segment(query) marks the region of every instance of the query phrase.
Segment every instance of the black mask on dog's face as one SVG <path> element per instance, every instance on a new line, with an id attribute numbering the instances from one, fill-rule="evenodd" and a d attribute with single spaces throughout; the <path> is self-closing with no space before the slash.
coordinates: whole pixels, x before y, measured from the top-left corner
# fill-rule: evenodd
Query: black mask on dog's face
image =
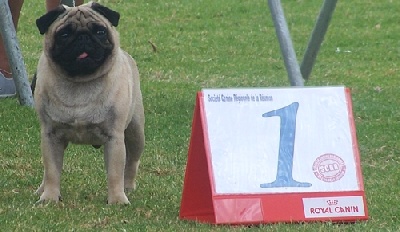
<path id="1" fill-rule="evenodd" d="M 74 77 L 82 75 L 88 75 L 94 73 L 99 67 L 103 65 L 112 52 L 114 47 L 112 37 L 109 33 L 107 26 L 100 21 L 95 19 L 94 13 L 89 11 L 83 11 L 78 9 L 63 16 L 67 18 L 64 23 L 60 24 L 53 36 L 54 40 L 49 52 L 53 61 L 66 71 L 70 77 Z M 37 25 L 42 35 L 46 33 L 52 23 L 67 10 L 61 6 L 53 11 L 51 11 L 37 20 Z M 118 13 L 98 4 L 94 3 L 91 8 L 105 17 L 114 26 L 118 26 L 119 15 Z"/>
<path id="2" fill-rule="evenodd" d="M 77 29 L 77 26 L 71 23 L 65 26 L 56 33 L 55 36 L 54 44 L 51 50 L 51 54 L 54 62 L 60 65 L 71 77 L 79 75 L 85 75 L 94 73 L 105 61 L 109 56 L 113 49 L 113 45 L 110 40 L 106 27 L 96 23 L 89 24 L 86 29 Z"/>

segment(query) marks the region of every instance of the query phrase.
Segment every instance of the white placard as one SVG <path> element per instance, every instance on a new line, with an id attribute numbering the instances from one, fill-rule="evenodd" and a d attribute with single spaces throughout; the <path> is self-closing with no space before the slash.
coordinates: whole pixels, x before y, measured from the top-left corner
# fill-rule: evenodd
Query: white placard
<path id="1" fill-rule="evenodd" d="M 239 89 L 203 89 L 204 106 L 215 189 L 217 194 L 313 192 L 328 192 L 361 190 L 357 179 L 356 162 L 354 154 L 353 140 L 349 117 L 353 113 L 348 111 L 348 105 L 344 87 L 307 87 L 309 88 Z"/>
<path id="2" fill-rule="evenodd" d="M 361 216 L 365 216 L 364 202 L 362 196 L 347 196 L 343 197 L 330 197 L 308 198 L 303 199 L 304 208 L 304 212 L 305 218 L 313 218 L 336 217 L 344 217 Z"/>

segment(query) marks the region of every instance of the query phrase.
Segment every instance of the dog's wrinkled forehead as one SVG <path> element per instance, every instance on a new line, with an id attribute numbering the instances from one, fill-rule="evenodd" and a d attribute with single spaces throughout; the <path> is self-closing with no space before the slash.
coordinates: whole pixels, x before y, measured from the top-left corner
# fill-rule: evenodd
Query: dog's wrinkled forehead
<path id="1" fill-rule="evenodd" d="M 72 9 L 65 15 L 61 18 L 60 22 L 62 22 L 56 30 L 57 31 L 59 30 L 66 25 L 73 25 L 75 30 L 85 29 L 86 28 L 90 28 L 90 25 L 94 23 L 95 22 L 105 27 L 106 27 L 104 20 L 100 20 L 101 15 L 100 17 L 96 12 L 88 10 L 82 10 L 79 8 L 76 8 Z"/>

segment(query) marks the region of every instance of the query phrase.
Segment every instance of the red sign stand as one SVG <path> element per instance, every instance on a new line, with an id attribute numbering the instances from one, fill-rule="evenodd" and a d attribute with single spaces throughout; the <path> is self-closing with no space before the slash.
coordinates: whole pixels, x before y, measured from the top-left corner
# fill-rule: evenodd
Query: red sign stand
<path id="1" fill-rule="evenodd" d="M 214 176 L 214 172 L 211 159 L 210 141 L 208 135 L 203 93 L 198 92 L 192 125 L 192 130 L 180 210 L 180 219 L 191 220 L 213 224 L 257 224 L 264 223 L 321 221 L 350 222 L 369 219 L 361 173 L 357 143 L 355 137 L 354 123 L 351 118 L 352 131 L 356 162 L 358 166 L 356 171 L 359 185 L 359 189 L 355 191 L 302 192 L 252 193 L 217 193 Z M 321 157 L 315 161 L 314 166 L 324 162 L 325 158 Z M 350 93 L 346 89 L 346 96 L 350 100 Z M 337 164 L 328 164 L 327 169 L 331 166 Z M 315 175 L 323 175 L 318 173 L 315 169 Z M 351 101 L 348 106 L 351 111 Z M 325 155 L 329 158 L 329 154 Z M 325 178 L 320 176 L 317 178 Z"/>

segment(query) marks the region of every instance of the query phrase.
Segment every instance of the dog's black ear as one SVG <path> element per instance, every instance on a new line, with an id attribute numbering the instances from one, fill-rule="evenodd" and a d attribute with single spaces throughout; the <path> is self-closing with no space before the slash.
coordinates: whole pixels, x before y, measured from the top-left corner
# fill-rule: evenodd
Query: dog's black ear
<path id="1" fill-rule="evenodd" d="M 50 11 L 36 20 L 36 24 L 39 30 L 42 35 L 46 33 L 51 24 L 56 20 L 59 15 L 60 15 L 67 10 L 62 6 L 61 5 L 59 6 L 53 10 Z"/>
<path id="2" fill-rule="evenodd" d="M 93 2 L 91 6 L 92 9 L 97 12 L 104 16 L 107 20 L 109 20 L 111 24 L 115 27 L 117 27 L 119 22 L 120 16 L 120 14 L 119 13 L 108 8 L 98 3 L 94 2 Z"/>

